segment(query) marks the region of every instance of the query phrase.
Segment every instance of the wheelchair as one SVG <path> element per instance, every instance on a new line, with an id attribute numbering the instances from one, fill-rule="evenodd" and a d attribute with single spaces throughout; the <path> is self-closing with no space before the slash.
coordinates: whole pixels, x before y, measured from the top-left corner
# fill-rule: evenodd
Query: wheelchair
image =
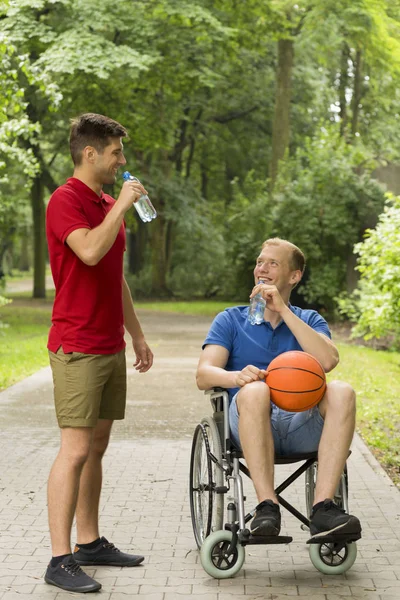
<path id="1" fill-rule="evenodd" d="M 230 438 L 229 417 L 229 396 L 226 389 L 214 388 L 205 392 L 209 395 L 213 411 L 213 417 L 204 417 L 195 430 L 192 445 L 190 463 L 190 480 L 189 484 L 191 517 L 195 540 L 200 552 L 200 560 L 205 571 L 211 576 L 218 579 L 229 578 L 238 573 L 244 563 L 246 546 L 258 544 L 288 544 L 294 540 L 289 536 L 252 536 L 246 525 L 254 516 L 256 508 L 245 514 L 243 482 L 242 473 L 250 478 L 250 473 L 243 461 L 242 452 L 237 449 Z M 307 541 L 311 563 L 323 574 L 342 574 L 352 567 L 357 555 L 356 541 L 362 536 L 336 535 Z M 313 504 L 318 465 L 317 452 L 286 457 L 275 456 L 275 465 L 303 462 L 275 491 L 281 505 L 300 521 L 302 529 L 309 530 L 309 519 L 282 497 L 281 493 L 305 472 L 305 500 L 307 515 L 311 514 Z M 346 465 L 333 499 L 336 504 L 348 513 L 348 475 Z M 226 514 L 224 510 L 225 497 L 228 493 Z"/>

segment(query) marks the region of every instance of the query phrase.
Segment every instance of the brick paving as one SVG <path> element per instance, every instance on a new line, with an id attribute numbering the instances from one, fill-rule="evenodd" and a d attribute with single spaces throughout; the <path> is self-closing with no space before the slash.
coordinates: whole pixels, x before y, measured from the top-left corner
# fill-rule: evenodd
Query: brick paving
<path id="1" fill-rule="evenodd" d="M 325 576 L 315 569 L 308 557 L 307 534 L 300 529 L 299 522 L 283 510 L 282 534 L 293 535 L 294 541 L 288 546 L 256 546 L 247 548 L 245 565 L 237 576 L 228 580 L 214 580 L 205 573 L 201 566 L 191 527 L 188 496 L 188 476 L 191 435 L 198 418 L 209 413 L 208 403 L 192 382 L 199 346 L 210 321 L 188 318 L 178 320 L 173 316 L 155 317 L 143 313 L 142 321 L 158 358 L 152 373 L 142 377 L 130 369 L 128 414 L 126 422 L 115 425 L 114 436 L 104 460 L 104 483 L 101 504 L 101 532 L 123 550 L 145 554 L 144 564 L 134 568 L 84 568 L 104 586 L 97 596 L 103 600 L 170 600 L 188 598 L 192 600 L 280 600 L 300 597 L 315 600 L 398 600 L 400 596 L 400 494 L 360 439 L 356 436 L 349 462 L 350 508 L 363 521 L 363 538 L 358 543 L 358 557 L 350 571 L 340 576 Z M 43 575 L 50 556 L 46 503 L 46 486 L 48 474 L 58 448 L 58 433 L 52 410 L 50 371 L 46 369 L 0 394 L 2 421 L 0 444 L 0 600 L 61 600 L 88 596 L 63 592 L 43 582 Z M 304 483 L 302 478 L 285 493 L 290 502 L 304 509 Z M 254 506 L 255 500 L 250 482 L 246 482 L 247 507 Z M 277 481 L 283 479 L 294 467 L 277 466 Z M 186 345 L 176 342 L 183 336 Z"/>

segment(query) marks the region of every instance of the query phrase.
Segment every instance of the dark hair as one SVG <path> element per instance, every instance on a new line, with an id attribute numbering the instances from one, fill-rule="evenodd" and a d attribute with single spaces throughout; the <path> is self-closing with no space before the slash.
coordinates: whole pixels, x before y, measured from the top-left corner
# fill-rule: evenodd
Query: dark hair
<path id="1" fill-rule="evenodd" d="M 290 242 L 286 240 L 279 238 L 271 238 L 262 243 L 262 248 L 268 245 L 283 246 L 287 246 L 291 251 L 290 263 L 290 267 L 294 270 L 300 270 L 303 275 L 305 267 L 306 262 L 304 253 L 296 246 Z"/>
<path id="2" fill-rule="evenodd" d="M 80 165 L 82 160 L 82 151 L 87 146 L 92 146 L 101 154 L 106 146 L 110 144 L 110 138 L 119 138 L 128 136 L 125 128 L 116 121 L 106 116 L 94 113 L 85 113 L 71 120 L 70 141 L 70 151 L 73 162 L 76 166 Z"/>

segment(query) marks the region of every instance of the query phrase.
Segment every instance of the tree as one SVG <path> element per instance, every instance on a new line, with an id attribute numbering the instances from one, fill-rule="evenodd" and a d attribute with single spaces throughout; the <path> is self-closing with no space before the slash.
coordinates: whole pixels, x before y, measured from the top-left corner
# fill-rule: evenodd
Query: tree
<path id="1" fill-rule="evenodd" d="M 58 124 L 66 126 L 64 112 L 65 104 L 60 101 L 71 98 L 64 91 L 73 77 L 80 76 L 80 81 L 85 76 L 93 74 L 99 79 L 109 77 L 115 68 L 126 68 L 128 72 L 146 68 L 151 59 L 118 42 L 118 30 L 124 30 L 133 18 L 127 19 L 120 5 L 117 10 L 111 2 L 91 3 L 90 10 L 78 1 L 61 0 L 57 2 L 38 0 L 34 4 L 22 0 L 17 4 L 5 8 L 0 27 L 4 37 L 17 49 L 10 59 L 14 59 L 13 72 L 18 84 L 18 92 L 26 120 L 30 125 L 30 136 L 25 138 L 25 150 L 33 159 L 36 169 L 31 175 L 30 195 L 34 235 L 34 297 L 45 297 L 45 206 L 44 201 L 45 187 L 51 193 L 56 189 L 57 183 L 52 174 L 51 167 L 59 140 L 53 126 L 58 114 Z M 93 23 L 93 9 L 97 12 L 99 20 Z M 25 57 L 22 67 L 19 61 L 21 54 Z"/>
<path id="2" fill-rule="evenodd" d="M 142 224 L 133 211 L 127 215 L 129 260 L 132 283 L 140 293 L 156 296 L 185 293 L 186 274 L 194 272 L 197 294 L 225 293 L 235 297 L 247 294 L 256 249 L 262 238 L 272 233 L 292 237 L 302 220 L 316 280 L 335 281 L 335 286 L 313 287 L 309 299 L 333 307 L 332 296 L 346 285 L 345 272 L 353 273 L 349 250 L 366 228 L 373 226 L 382 205 L 382 192 L 368 177 L 377 161 L 394 159 L 400 155 L 397 116 L 400 112 L 396 35 L 400 13 L 398 2 L 387 4 L 380 0 L 339 0 L 310 0 L 300 5 L 284 0 L 159 0 L 130 2 L 59 0 L 21 0 L 4 10 L 0 30 L 16 49 L 14 66 L 16 86 L 23 102 L 20 113 L 33 132 L 18 142 L 36 166 L 26 191 L 18 188 L 16 176 L 2 186 L 7 196 L 23 195 L 24 207 L 31 198 L 36 230 L 35 296 L 44 293 L 44 253 L 43 217 L 48 194 L 72 172 L 67 140 L 69 118 L 86 111 L 108 114 L 125 125 L 131 135 L 124 145 L 129 170 L 142 179 L 160 216 L 152 223 Z M 317 233 L 326 216 L 330 214 L 329 233 L 338 242 L 317 244 L 319 237 L 309 229 L 314 222 Z M 274 192 L 269 193 L 268 176 L 270 163 L 274 163 Z M 324 217 L 306 223 L 306 215 L 322 208 Z M 332 273 L 320 271 L 327 264 L 337 265 Z M 335 185 L 329 190 L 332 158 Z M 110 192 L 117 197 L 121 178 Z M 289 58 L 284 59 L 284 47 L 290 47 Z"/>
<path id="3" fill-rule="evenodd" d="M 335 296 L 346 287 L 348 262 L 354 244 L 362 238 L 366 226 L 375 224 L 384 202 L 384 190 L 377 182 L 371 179 L 368 171 L 359 174 L 356 167 L 366 159 L 366 152 L 340 141 L 326 131 L 319 138 L 303 140 L 303 148 L 298 148 L 295 155 L 283 165 L 272 194 L 269 198 L 269 211 L 265 218 L 268 235 L 283 237 L 298 245 L 306 254 L 308 269 L 307 285 L 299 288 L 299 292 L 309 304 L 323 308 L 332 316 L 335 308 Z"/>
<path id="4" fill-rule="evenodd" d="M 24 147 L 26 143 L 36 132 L 36 128 L 26 117 L 24 112 L 26 107 L 20 87 L 19 89 L 17 71 L 14 67 L 16 61 L 18 61 L 20 70 L 26 72 L 28 77 L 31 76 L 24 56 L 18 56 L 17 51 L 6 35 L 1 35 L 0 40 L 0 60 L 4 68 L 0 73 L 0 272 L 2 267 L 4 253 L 11 245 L 18 227 L 21 223 L 25 224 L 26 181 L 37 172 L 38 166 L 31 151 L 26 152 Z M 5 299 L 0 296 L 0 305 L 4 305 Z"/>

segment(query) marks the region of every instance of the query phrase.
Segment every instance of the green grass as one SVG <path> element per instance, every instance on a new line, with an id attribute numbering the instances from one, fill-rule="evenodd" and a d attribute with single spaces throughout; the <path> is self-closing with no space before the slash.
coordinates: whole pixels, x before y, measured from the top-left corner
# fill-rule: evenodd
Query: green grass
<path id="1" fill-rule="evenodd" d="M 212 317 L 228 307 L 237 305 L 237 303 L 232 303 L 220 301 L 202 301 L 182 302 L 178 301 L 174 302 L 135 302 L 135 307 L 141 309 L 146 309 L 161 312 L 170 312 L 191 315 Z"/>
<path id="2" fill-rule="evenodd" d="M 46 298 L 42 299 L 32 299 L 32 291 L 28 291 L 8 292 L 7 293 L 3 292 L 3 296 L 9 299 L 16 300 L 26 300 L 30 302 L 34 306 L 39 303 L 46 303 L 51 307 L 54 300 L 55 292 L 54 288 L 46 291 Z"/>
<path id="3" fill-rule="evenodd" d="M 33 269 L 31 268 L 27 271 L 21 271 L 18 269 L 14 269 L 12 270 L 12 274 L 7 274 L 6 277 L 7 281 L 12 282 L 17 282 L 22 281 L 33 278 Z"/>
<path id="4" fill-rule="evenodd" d="M 349 382 L 357 392 L 357 430 L 369 446 L 374 449 L 376 456 L 386 467 L 397 484 L 400 484 L 400 353 L 377 350 L 365 347 L 340 343 L 338 346 L 341 360 L 337 368 L 328 376 L 328 380 L 336 378 Z"/>
<path id="5" fill-rule="evenodd" d="M 350 383 L 357 391 L 357 430 L 376 455 L 396 483 L 400 484 L 400 353 L 374 350 L 366 347 L 343 343 L 338 343 L 341 359 L 337 368 L 328 376 L 328 380 L 341 379 Z M 14 294 L 15 302 L 0 309 L 0 322 L 7 323 L 9 327 L 0 327 L 0 390 L 5 388 L 31 374 L 49 363 L 46 346 L 51 312 L 51 299 L 29 301 L 29 294 Z M 136 302 L 135 307 L 151 310 L 212 317 L 230 304 L 222 302 L 195 302 Z"/>
<path id="6" fill-rule="evenodd" d="M 15 306 L 11 304 L 0 309 L 0 321 L 2 325 L 0 329 L 0 390 L 5 388 L 31 374 L 48 363 L 47 344 L 47 336 L 50 324 L 51 308 L 38 308 Z"/>
<path id="7" fill-rule="evenodd" d="M 30 267 L 28 271 L 22 271 L 13 267 L 11 275 L 7 273 L 6 278 L 8 282 L 17 282 L 21 281 L 32 280 L 34 274 L 33 267 Z M 51 271 L 50 267 L 47 263 L 45 270 L 45 275 L 50 275 Z"/>

